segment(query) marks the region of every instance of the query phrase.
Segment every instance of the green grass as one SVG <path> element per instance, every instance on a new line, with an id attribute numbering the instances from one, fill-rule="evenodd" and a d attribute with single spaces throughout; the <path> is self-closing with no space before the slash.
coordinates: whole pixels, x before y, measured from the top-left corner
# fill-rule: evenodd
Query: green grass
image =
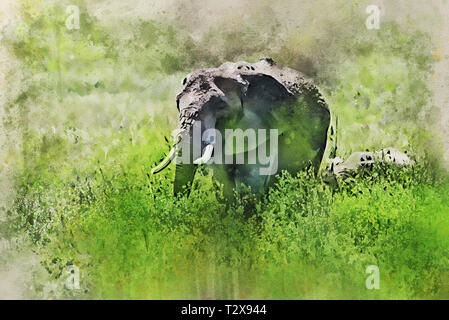
<path id="1" fill-rule="evenodd" d="M 206 297 L 259 299 L 372 298 L 447 298 L 449 243 L 449 184 L 436 182 L 422 166 L 405 169 L 379 167 L 333 189 L 307 171 L 294 178 L 285 173 L 264 199 L 257 199 L 249 194 L 239 194 L 231 207 L 219 202 L 209 176 L 199 177 L 189 198 L 175 198 L 172 194 L 172 170 L 156 176 L 148 175 L 150 165 L 156 157 L 148 159 L 149 149 L 166 150 L 155 131 L 144 128 L 140 134 L 145 137 L 140 145 L 127 141 L 127 135 L 121 136 L 120 150 L 111 153 L 109 162 L 92 159 L 90 170 L 80 172 L 75 169 L 69 174 L 49 180 L 51 165 L 40 172 L 33 185 L 29 185 L 30 177 L 25 179 L 17 207 L 27 229 L 39 249 L 45 267 L 55 279 L 64 279 L 64 267 L 73 264 L 81 268 L 87 297 L 129 299 L 178 299 Z M 378 265 L 381 273 L 381 290 L 372 291 L 365 289 L 365 270 L 368 265 Z M 64 173 L 64 165 L 55 171 Z M 63 293 L 69 296 L 74 293 L 67 290 Z"/>

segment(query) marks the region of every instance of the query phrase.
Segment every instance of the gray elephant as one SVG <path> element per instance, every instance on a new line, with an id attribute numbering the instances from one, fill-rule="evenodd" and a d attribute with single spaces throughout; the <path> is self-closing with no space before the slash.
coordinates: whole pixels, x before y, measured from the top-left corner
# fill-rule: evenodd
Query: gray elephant
<path id="1" fill-rule="evenodd" d="M 345 160 L 339 157 L 327 160 L 327 165 L 326 169 L 327 173 L 334 175 L 336 177 L 342 177 L 349 176 L 362 170 L 372 167 L 373 164 L 378 163 L 389 163 L 394 164 L 399 167 L 409 167 L 414 165 L 414 161 L 409 158 L 407 152 L 403 153 L 394 148 L 385 148 L 375 152 L 354 152 Z"/>
<path id="2" fill-rule="evenodd" d="M 174 186 L 175 194 L 188 192 L 198 166 L 205 164 L 213 170 L 214 179 L 224 187 L 225 196 L 231 196 L 235 188 L 244 185 L 249 186 L 254 192 L 262 192 L 275 181 L 275 174 L 285 170 L 293 174 L 311 165 L 318 171 L 326 147 L 328 131 L 330 124 L 330 112 L 325 100 L 313 82 L 299 72 L 289 68 L 277 66 L 271 58 L 266 58 L 254 63 L 241 62 L 233 63 L 227 62 L 217 68 L 201 69 L 190 73 L 183 81 L 184 88 L 177 96 L 177 106 L 179 113 L 179 131 L 174 146 L 168 155 L 151 173 L 157 173 L 166 168 L 173 159 L 177 159 Z"/>

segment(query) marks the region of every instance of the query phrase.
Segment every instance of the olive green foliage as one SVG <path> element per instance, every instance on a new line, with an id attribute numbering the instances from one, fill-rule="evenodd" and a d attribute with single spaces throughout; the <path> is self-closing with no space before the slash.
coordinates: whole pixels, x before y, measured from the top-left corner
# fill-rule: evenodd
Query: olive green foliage
<path id="1" fill-rule="evenodd" d="M 433 133 L 427 128 L 431 117 L 425 110 L 431 96 L 426 84 L 432 70 L 431 41 L 426 33 L 389 22 L 382 25 L 382 32 L 370 32 L 364 29 L 357 1 L 335 12 L 337 21 L 348 19 L 355 25 L 345 27 L 324 19 L 320 24 L 329 34 L 318 33 L 308 19 L 297 23 L 303 27 L 284 25 L 279 19 L 263 20 L 253 17 L 240 24 L 217 25 L 195 37 L 182 27 L 182 19 L 154 19 L 123 21 L 117 18 L 120 31 L 95 19 L 85 1 L 71 2 L 20 1 L 23 21 L 9 47 L 21 63 L 25 80 L 20 93 L 8 106 L 11 114 L 18 110 L 23 142 L 17 177 L 17 198 L 9 216 L 12 225 L 25 230 L 52 279 L 63 282 L 67 265 L 77 265 L 82 272 L 81 291 L 62 290 L 57 297 L 182 299 L 195 298 L 299 299 L 304 298 L 448 298 L 449 218 L 448 185 L 436 175 L 435 154 L 424 153 Z M 344 156 L 352 151 L 384 147 L 409 148 L 420 159 L 416 167 L 404 169 L 379 166 L 332 187 L 307 170 L 295 176 L 280 173 L 278 183 L 262 198 L 255 198 L 250 191 L 237 193 L 234 203 L 227 205 L 219 201 L 220 195 L 207 172 L 195 180 L 190 197 L 175 198 L 172 193 L 173 167 L 154 177 L 148 173 L 170 148 L 169 134 L 178 125 L 175 98 L 185 74 L 198 67 L 214 67 L 227 60 L 253 60 L 270 55 L 280 64 L 295 68 L 313 77 L 326 96 L 332 111 L 339 119 L 338 154 Z M 80 30 L 68 30 L 64 27 L 67 4 L 78 5 L 81 13 Z M 381 273 L 381 290 L 366 290 L 367 265 L 378 265 Z M 36 285 L 37 295 L 43 287 Z"/>

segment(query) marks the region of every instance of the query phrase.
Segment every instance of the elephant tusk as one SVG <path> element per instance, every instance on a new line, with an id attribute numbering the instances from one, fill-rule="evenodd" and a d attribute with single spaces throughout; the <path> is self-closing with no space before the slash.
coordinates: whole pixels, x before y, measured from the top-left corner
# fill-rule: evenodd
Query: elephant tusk
<path id="1" fill-rule="evenodd" d="M 179 149 L 179 142 L 181 142 L 182 138 L 180 134 L 178 134 L 177 139 L 177 141 L 173 146 L 169 153 L 160 164 L 151 170 L 151 174 L 156 174 L 160 172 L 166 168 L 176 156 L 177 153 Z"/>
<path id="2" fill-rule="evenodd" d="M 204 151 L 202 157 L 199 158 L 194 161 L 194 164 L 198 165 L 201 164 L 206 164 L 211 159 L 213 150 L 214 148 L 213 144 L 208 144 L 204 149 Z"/>
<path id="3" fill-rule="evenodd" d="M 165 169 L 171 162 L 174 158 L 175 158 L 177 149 L 175 145 L 170 151 L 169 153 L 160 164 L 151 170 L 151 174 L 156 174 Z"/>

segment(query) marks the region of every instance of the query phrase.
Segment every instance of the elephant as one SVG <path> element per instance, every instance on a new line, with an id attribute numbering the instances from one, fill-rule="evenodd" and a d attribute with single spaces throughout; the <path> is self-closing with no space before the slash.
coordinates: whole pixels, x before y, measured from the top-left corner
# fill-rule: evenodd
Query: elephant
<path id="1" fill-rule="evenodd" d="M 231 196 L 235 189 L 241 186 L 246 186 L 256 193 L 262 193 L 275 182 L 275 174 L 285 170 L 292 174 L 312 165 L 316 173 L 320 165 L 326 148 L 331 119 L 329 108 L 323 96 L 312 80 L 294 69 L 279 66 L 270 58 L 264 58 L 255 63 L 241 62 L 226 62 L 217 68 L 199 69 L 189 74 L 183 81 L 183 88 L 176 98 L 179 115 L 179 129 L 173 147 L 165 159 L 152 170 L 153 174 L 160 172 L 176 158 L 174 194 L 188 194 L 198 167 L 206 166 L 212 169 L 215 181 L 223 187 L 225 196 Z M 255 155 L 262 159 L 265 155 L 264 161 L 253 160 Z M 201 137 L 200 142 L 194 137 Z M 266 156 L 268 147 L 269 156 Z"/>
<path id="2" fill-rule="evenodd" d="M 400 167 L 409 167 L 414 165 L 414 161 L 408 156 L 407 152 L 403 153 L 396 149 L 391 147 L 382 149 L 376 152 L 371 152 L 367 151 L 363 152 L 353 152 L 345 161 L 340 157 L 333 158 L 328 160 L 328 164 L 326 170 L 326 172 L 336 177 L 344 177 L 359 172 L 364 169 L 369 168 L 375 163 L 390 163 Z"/>

